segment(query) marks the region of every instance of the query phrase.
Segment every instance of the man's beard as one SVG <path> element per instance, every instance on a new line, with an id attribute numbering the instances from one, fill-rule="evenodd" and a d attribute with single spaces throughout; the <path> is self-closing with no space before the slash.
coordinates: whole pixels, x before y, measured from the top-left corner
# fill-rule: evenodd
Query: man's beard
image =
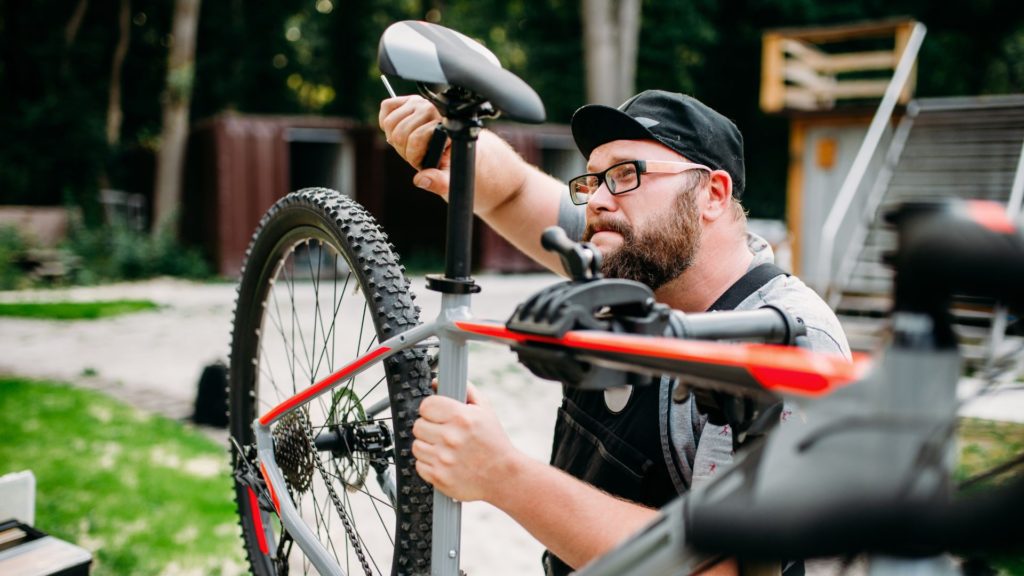
<path id="1" fill-rule="evenodd" d="M 658 217 L 637 234 L 629 224 L 618 220 L 596 221 L 587 224 L 583 240 L 589 241 L 598 229 L 615 232 L 622 236 L 623 242 L 620 248 L 602 256 L 601 272 L 607 277 L 627 279 L 640 282 L 656 290 L 676 278 L 692 265 L 700 245 L 700 233 L 699 218 L 693 189 L 685 189 L 679 193 L 672 209 L 668 213 Z"/>

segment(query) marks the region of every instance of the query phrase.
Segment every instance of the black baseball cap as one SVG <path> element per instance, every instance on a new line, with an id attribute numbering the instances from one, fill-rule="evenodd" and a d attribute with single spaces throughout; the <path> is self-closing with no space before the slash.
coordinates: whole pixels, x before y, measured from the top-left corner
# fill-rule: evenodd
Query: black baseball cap
<path id="1" fill-rule="evenodd" d="M 579 151 L 588 159 L 595 148 L 614 140 L 656 140 L 690 160 L 730 174 L 733 182 L 733 196 L 740 199 L 745 187 L 745 174 L 742 135 L 733 122 L 691 96 L 658 90 L 647 90 L 631 98 L 617 108 L 603 105 L 585 105 L 575 112 L 571 121 L 572 132 Z"/>

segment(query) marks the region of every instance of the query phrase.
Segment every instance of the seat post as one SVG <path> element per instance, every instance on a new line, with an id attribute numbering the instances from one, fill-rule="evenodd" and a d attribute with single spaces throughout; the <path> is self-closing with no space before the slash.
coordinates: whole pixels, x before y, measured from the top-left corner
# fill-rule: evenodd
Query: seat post
<path id="1" fill-rule="evenodd" d="M 475 118 L 469 121 L 448 120 L 444 123 L 452 140 L 451 155 L 451 172 L 447 226 L 445 276 L 451 279 L 469 279 L 471 271 L 473 208 L 475 177 L 475 165 L 476 145 L 480 128 L 480 121 Z"/>
<path id="2" fill-rule="evenodd" d="M 464 294 L 480 292 L 471 277 L 473 210 L 475 178 L 475 165 L 476 145 L 482 124 L 477 108 L 472 106 L 463 116 L 450 115 L 444 119 L 444 128 L 451 140 L 451 157 L 445 252 L 445 268 L 443 277 L 436 275 L 428 275 L 428 288 L 444 293 L 455 294 Z"/>

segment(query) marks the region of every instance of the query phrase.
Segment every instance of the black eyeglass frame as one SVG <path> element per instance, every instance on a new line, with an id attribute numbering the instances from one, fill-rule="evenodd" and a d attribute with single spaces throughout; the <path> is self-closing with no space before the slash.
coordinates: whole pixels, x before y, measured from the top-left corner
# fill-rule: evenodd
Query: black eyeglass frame
<path id="1" fill-rule="evenodd" d="M 595 192 L 601 185 L 605 185 L 611 195 L 619 195 L 635 190 L 641 185 L 640 174 L 652 173 L 661 174 L 665 173 L 676 174 L 695 169 L 707 170 L 710 174 L 714 170 L 706 165 L 688 162 L 655 160 L 628 160 L 614 164 L 601 172 L 583 174 L 568 180 L 570 199 L 575 205 L 586 205 L 589 201 L 589 193 L 587 199 L 581 201 L 577 198 L 578 194 L 573 184 L 583 179 L 592 177 L 597 178 L 597 184 L 594 188 Z M 605 177 L 609 172 L 626 165 L 633 165 L 636 170 L 636 184 L 626 189 L 618 190 L 614 189 L 614 179 L 611 184 Z"/>

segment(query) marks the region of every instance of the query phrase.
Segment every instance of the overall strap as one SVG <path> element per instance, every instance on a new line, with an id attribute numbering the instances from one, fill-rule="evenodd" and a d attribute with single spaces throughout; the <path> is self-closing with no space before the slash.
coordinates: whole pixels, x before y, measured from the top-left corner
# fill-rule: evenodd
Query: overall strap
<path id="1" fill-rule="evenodd" d="M 679 461 L 672 445 L 670 413 L 670 405 L 673 401 L 671 397 L 676 379 L 662 377 L 660 382 L 659 405 L 659 419 L 660 423 L 662 451 L 673 483 L 678 492 L 682 494 L 689 488 L 691 472 L 685 463 Z M 748 297 L 777 276 L 790 274 L 772 263 L 764 263 L 750 270 L 727 290 L 708 310 L 732 310 Z M 694 441 L 699 441 L 699 434 L 695 432 Z M 691 418 L 697 418 L 695 411 Z"/>
<path id="2" fill-rule="evenodd" d="M 748 272 L 729 288 L 709 307 L 707 311 L 726 310 L 733 310 L 744 300 L 777 276 L 790 274 L 772 263 L 765 263 L 746 271 Z"/>

